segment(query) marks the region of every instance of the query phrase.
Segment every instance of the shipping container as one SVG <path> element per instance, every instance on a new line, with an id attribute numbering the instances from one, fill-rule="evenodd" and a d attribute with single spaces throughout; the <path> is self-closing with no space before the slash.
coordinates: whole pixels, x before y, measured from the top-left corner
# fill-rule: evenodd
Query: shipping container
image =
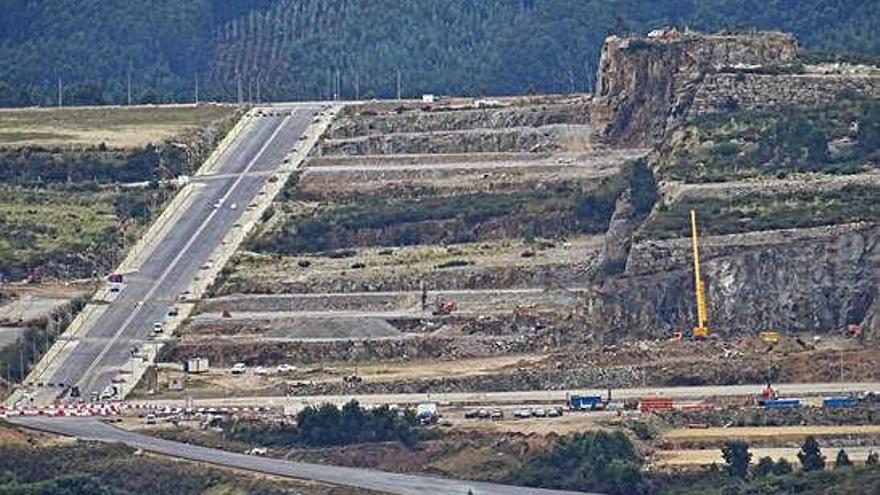
<path id="1" fill-rule="evenodd" d="M 797 408 L 801 407 L 801 399 L 772 399 L 765 401 L 764 406 L 767 409 L 782 409 Z"/>
<path id="2" fill-rule="evenodd" d="M 823 407 L 828 408 L 835 408 L 852 407 L 856 405 L 858 401 L 855 397 L 849 396 L 842 396 L 840 397 L 830 397 L 823 399 Z"/>
<path id="3" fill-rule="evenodd" d="M 202 373 L 209 371 L 209 360 L 206 358 L 191 358 L 183 363 L 184 372 L 193 374 Z"/>
<path id="4" fill-rule="evenodd" d="M 639 400 L 639 411 L 646 412 L 669 411 L 673 409 L 674 405 L 673 399 L 670 397 L 646 397 Z"/>

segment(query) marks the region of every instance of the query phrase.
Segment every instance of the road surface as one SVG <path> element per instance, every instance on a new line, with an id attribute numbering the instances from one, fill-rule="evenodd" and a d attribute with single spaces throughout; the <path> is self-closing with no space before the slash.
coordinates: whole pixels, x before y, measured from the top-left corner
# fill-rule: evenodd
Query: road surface
<path id="1" fill-rule="evenodd" d="M 78 385 L 85 397 L 106 387 L 130 358 L 132 348 L 149 342 L 155 322 L 163 320 L 171 307 L 196 278 L 205 265 L 211 263 L 210 256 L 232 228 L 241 228 L 237 223 L 242 214 L 294 146 L 321 107 L 317 106 L 274 107 L 269 115 L 249 118 L 242 130 L 222 153 L 208 175 L 200 175 L 193 178 L 195 185 L 184 214 L 173 216 L 173 223 L 140 255 L 143 261 L 135 272 L 125 274 L 124 289 L 101 311 L 97 312 L 86 322 L 82 333 L 69 339 L 61 352 L 38 368 L 40 373 L 27 379 L 29 383 L 39 388 L 35 395 L 45 401 L 65 386 Z"/>
<path id="2" fill-rule="evenodd" d="M 410 404 L 428 401 L 473 406 L 492 405 L 563 404 L 571 394 L 605 396 L 607 389 L 581 390 L 548 390 L 491 392 L 380 394 L 357 394 L 334 396 L 290 396 L 196 398 L 191 405 L 198 407 L 276 407 L 318 404 L 326 402 L 343 404 L 353 399 L 364 405 L 401 404 Z M 631 388 L 611 390 L 614 399 L 638 398 L 649 396 L 662 396 L 680 400 L 699 400 L 715 397 L 759 396 L 765 384 L 745 385 Z M 880 383 L 874 382 L 856 383 L 821 383 L 773 384 L 782 396 L 794 398 L 805 396 L 839 395 L 869 391 L 880 391 Z M 181 399 L 156 399 L 144 401 L 153 406 L 186 407 L 186 402 Z"/>
<path id="3" fill-rule="evenodd" d="M 64 418 L 16 417 L 9 420 L 15 423 L 27 427 L 86 440 L 123 443 L 132 447 L 169 456 L 274 475 L 314 481 L 400 495 L 466 495 L 470 489 L 474 495 L 585 495 L 584 492 L 571 492 L 518 487 L 476 482 L 469 482 L 426 476 L 396 474 L 374 470 L 302 463 L 246 455 L 159 439 L 113 427 L 91 418 Z"/>

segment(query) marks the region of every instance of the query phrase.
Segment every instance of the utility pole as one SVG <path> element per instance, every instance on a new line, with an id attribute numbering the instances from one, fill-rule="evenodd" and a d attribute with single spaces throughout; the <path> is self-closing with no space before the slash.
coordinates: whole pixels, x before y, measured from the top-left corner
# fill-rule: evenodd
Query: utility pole
<path id="1" fill-rule="evenodd" d="M 397 98 L 398 100 L 402 99 L 402 77 L 401 72 L 398 68 L 397 73 Z"/>
<path id="2" fill-rule="evenodd" d="M 253 102 L 253 93 L 252 89 L 253 89 L 252 85 L 253 81 L 252 78 L 248 78 L 248 91 L 247 95 L 248 102 Z"/>
<path id="3" fill-rule="evenodd" d="M 199 83 L 198 72 L 196 72 L 194 77 L 195 83 L 195 103 L 199 105 Z"/>
<path id="4" fill-rule="evenodd" d="M 238 103 L 240 106 L 243 102 L 243 89 L 241 77 L 240 73 L 236 70 L 237 90 L 237 97 Z"/>
<path id="5" fill-rule="evenodd" d="M 62 80 L 60 76 L 58 78 L 58 108 L 62 107 L 63 102 L 62 89 Z"/>
<path id="6" fill-rule="evenodd" d="M 332 82 L 331 69 L 327 68 L 326 77 L 327 90 L 326 94 L 325 99 L 330 100 L 332 97 Z"/>
<path id="7" fill-rule="evenodd" d="M 337 97 L 337 101 L 342 99 L 341 78 L 341 73 L 339 69 L 337 69 L 336 74 L 336 85 L 337 89 L 336 92 Z"/>
<path id="8" fill-rule="evenodd" d="M 355 100 L 360 100 L 359 76 L 359 72 L 355 72 L 354 86 L 355 94 Z"/>
<path id="9" fill-rule="evenodd" d="M 127 105 L 131 107 L 132 99 L 132 63 L 130 62 L 127 75 Z"/>

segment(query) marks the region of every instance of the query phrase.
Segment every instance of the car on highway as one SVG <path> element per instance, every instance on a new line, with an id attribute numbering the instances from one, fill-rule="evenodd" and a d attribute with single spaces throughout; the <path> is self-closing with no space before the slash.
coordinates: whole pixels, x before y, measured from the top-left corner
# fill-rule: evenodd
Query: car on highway
<path id="1" fill-rule="evenodd" d="M 109 385 L 105 387 L 101 393 L 100 398 L 102 400 L 112 399 L 116 396 L 118 392 L 118 388 L 113 385 Z"/>
<path id="2" fill-rule="evenodd" d="M 276 372 L 280 374 L 289 373 L 293 372 L 297 370 L 296 366 L 291 365 L 287 364 L 281 364 L 276 367 Z"/>
<path id="3" fill-rule="evenodd" d="M 231 373 L 235 375 L 240 374 L 244 374 L 246 371 L 247 367 L 245 363 L 239 362 L 240 363 L 235 363 L 231 369 Z"/>
<path id="4" fill-rule="evenodd" d="M 222 201 L 217 200 L 212 206 L 213 209 L 219 209 L 222 205 Z"/>

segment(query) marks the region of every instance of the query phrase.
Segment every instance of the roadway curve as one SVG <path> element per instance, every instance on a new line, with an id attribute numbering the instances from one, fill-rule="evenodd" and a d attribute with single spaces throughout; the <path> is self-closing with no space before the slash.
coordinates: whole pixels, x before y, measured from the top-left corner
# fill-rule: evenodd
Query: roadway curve
<path id="1" fill-rule="evenodd" d="M 479 482 L 469 482 L 428 476 L 408 475 L 365 469 L 303 463 L 240 454 L 160 439 L 113 427 L 95 419 L 86 418 L 13 417 L 8 420 L 25 427 L 86 440 L 122 443 L 131 447 L 168 456 L 273 475 L 320 482 L 400 495 L 465 495 L 471 491 L 475 495 L 590 495 L 583 492 L 572 492 L 520 487 Z"/>

